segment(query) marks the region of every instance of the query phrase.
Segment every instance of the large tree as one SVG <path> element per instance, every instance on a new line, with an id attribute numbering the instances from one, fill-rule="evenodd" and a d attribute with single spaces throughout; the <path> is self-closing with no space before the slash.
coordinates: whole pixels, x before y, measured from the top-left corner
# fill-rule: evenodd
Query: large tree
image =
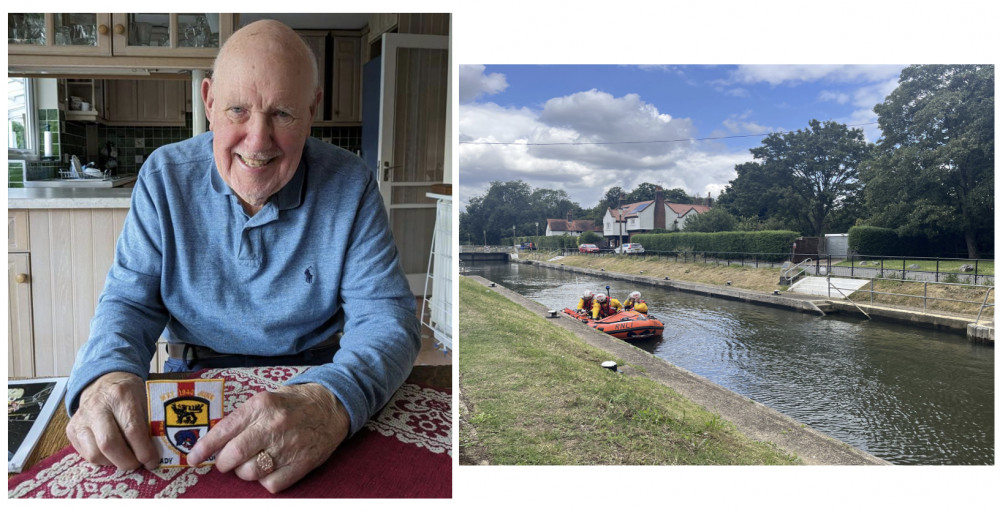
<path id="1" fill-rule="evenodd" d="M 964 238 L 969 258 L 979 257 L 980 248 L 992 245 L 994 223 L 994 65 L 919 65 L 905 68 L 901 73 L 898 86 L 883 102 L 874 107 L 882 133 L 874 156 L 864 168 L 861 177 L 865 184 L 865 204 L 871 217 L 867 222 L 878 226 L 894 228 L 902 235 L 924 235 L 931 239 L 958 233 Z"/>
<path id="2" fill-rule="evenodd" d="M 568 213 L 578 218 L 582 211 L 578 204 L 570 200 L 566 192 L 547 189 L 535 189 L 521 180 L 507 182 L 493 181 L 484 195 L 472 197 L 459 217 L 459 237 L 462 242 L 497 244 L 501 243 L 501 239 L 510 237 L 516 233 L 517 237 L 540 235 L 544 234 L 547 218 L 565 218 Z"/>
<path id="3" fill-rule="evenodd" d="M 821 235 L 832 230 L 846 229 L 850 225 L 831 224 L 834 219 L 850 218 L 861 186 L 858 177 L 859 164 L 869 155 L 872 146 L 864 140 L 863 132 L 832 121 L 823 123 L 811 119 L 808 129 L 769 135 L 762 140 L 762 146 L 750 149 L 755 161 L 736 165 L 737 178 L 732 180 L 718 203 L 736 215 L 764 219 L 780 219 L 804 234 Z"/>

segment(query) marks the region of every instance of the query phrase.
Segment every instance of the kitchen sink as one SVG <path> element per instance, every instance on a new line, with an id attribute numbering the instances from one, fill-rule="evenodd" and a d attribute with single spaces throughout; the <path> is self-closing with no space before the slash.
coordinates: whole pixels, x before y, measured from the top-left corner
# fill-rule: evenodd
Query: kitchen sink
<path id="1" fill-rule="evenodd" d="M 123 186 L 136 181 L 136 175 L 130 175 L 128 176 L 120 176 L 101 179 L 99 178 L 52 178 L 37 180 L 28 180 L 24 181 L 24 187 L 28 188 L 33 187 L 70 187 L 93 188 L 107 188 Z"/>

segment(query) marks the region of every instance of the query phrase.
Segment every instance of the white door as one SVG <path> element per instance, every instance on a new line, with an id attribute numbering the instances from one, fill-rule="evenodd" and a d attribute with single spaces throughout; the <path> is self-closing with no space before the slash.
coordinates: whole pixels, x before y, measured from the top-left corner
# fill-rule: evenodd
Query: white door
<path id="1" fill-rule="evenodd" d="M 378 170 L 380 191 L 389 214 L 390 224 L 411 289 L 415 295 L 423 295 L 436 216 L 436 201 L 426 196 L 431 190 L 431 185 L 443 183 L 446 146 L 445 128 L 449 111 L 447 99 L 448 79 L 448 37 L 410 34 L 385 34 L 382 43 L 381 97 L 378 151 Z"/>

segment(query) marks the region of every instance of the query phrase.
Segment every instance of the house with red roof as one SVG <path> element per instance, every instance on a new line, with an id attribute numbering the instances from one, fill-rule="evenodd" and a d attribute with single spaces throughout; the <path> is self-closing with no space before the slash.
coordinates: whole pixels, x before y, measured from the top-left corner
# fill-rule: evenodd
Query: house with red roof
<path id="1" fill-rule="evenodd" d="M 578 236 L 587 231 L 599 231 L 599 228 L 593 220 L 573 220 L 572 213 L 569 212 L 566 219 L 547 219 L 547 224 L 545 236 L 559 236 L 565 234 L 572 236 Z"/>
<path id="2" fill-rule="evenodd" d="M 687 219 L 710 210 L 711 206 L 689 204 L 669 203 L 664 201 L 662 188 L 657 187 L 656 199 L 623 205 L 619 208 L 608 208 L 603 220 L 603 235 L 616 243 L 620 236 L 623 244 L 628 242 L 631 235 L 637 233 L 650 232 L 655 229 L 664 229 L 668 231 L 678 231 L 682 230 Z"/>

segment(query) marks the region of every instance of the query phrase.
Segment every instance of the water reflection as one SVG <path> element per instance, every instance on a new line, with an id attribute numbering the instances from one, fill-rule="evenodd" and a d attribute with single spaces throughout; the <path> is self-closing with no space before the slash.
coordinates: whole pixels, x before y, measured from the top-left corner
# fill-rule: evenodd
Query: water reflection
<path id="1" fill-rule="evenodd" d="M 896 464 L 994 464 L 994 349 L 968 342 L 963 336 L 887 323 L 858 320 L 841 316 L 821 317 L 615 281 L 521 264 L 480 264 L 470 270 L 551 308 L 573 307 L 584 290 L 604 291 L 608 285 L 616 299 L 637 288 L 650 305 L 650 312 L 665 322 L 664 338 L 637 343 L 637 347 L 779 411 L 807 425 Z"/>

